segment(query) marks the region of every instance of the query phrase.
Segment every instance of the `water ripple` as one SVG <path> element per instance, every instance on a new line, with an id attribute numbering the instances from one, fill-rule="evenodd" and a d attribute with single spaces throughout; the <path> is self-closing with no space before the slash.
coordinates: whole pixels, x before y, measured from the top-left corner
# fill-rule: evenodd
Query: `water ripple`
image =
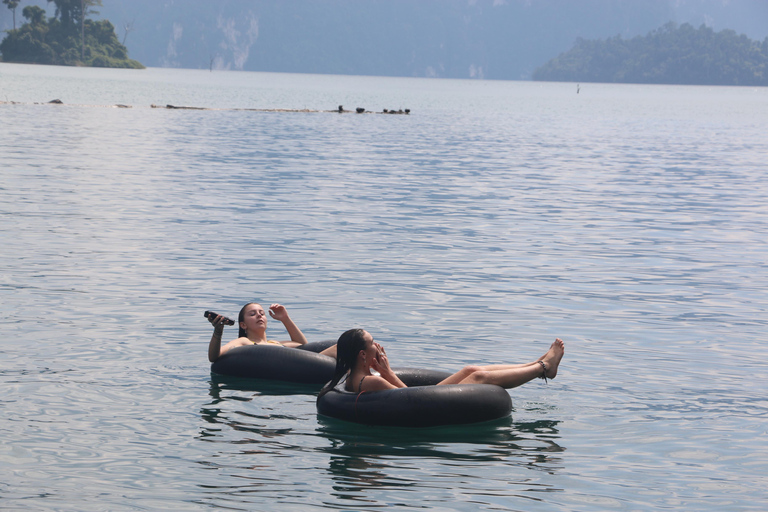
<path id="1" fill-rule="evenodd" d="M 0 382 L 3 386 L 0 461 L 8 470 L 0 492 L 5 507 L 42 510 L 279 509 L 571 510 L 578 509 L 760 509 L 766 498 L 765 388 L 768 236 L 766 170 L 768 102 L 762 89 L 594 85 L 578 97 L 554 84 L 204 73 L 181 70 L 147 70 L 146 74 L 2 65 L 4 88 L 20 102 L 56 87 L 80 104 L 132 103 L 135 109 L 0 104 L 6 135 L 0 143 L 0 237 L 0 303 L 6 322 L 0 349 Z M 522 362 L 540 357 L 556 335 L 567 340 L 567 357 L 556 380 L 512 389 L 513 415 L 502 422 L 474 427 L 415 431 L 362 429 L 316 416 L 313 389 L 212 377 L 204 355 L 209 329 L 200 312 L 211 307 L 234 315 L 247 300 L 285 303 L 310 340 L 331 339 L 351 326 L 364 326 L 386 345 L 394 362 L 455 371 L 467 363 Z M 410 117 L 149 109 L 148 103 L 203 104 L 215 107 L 338 105 L 340 93 L 366 104 L 407 100 Z M 85 87 L 84 77 L 105 87 Z"/>

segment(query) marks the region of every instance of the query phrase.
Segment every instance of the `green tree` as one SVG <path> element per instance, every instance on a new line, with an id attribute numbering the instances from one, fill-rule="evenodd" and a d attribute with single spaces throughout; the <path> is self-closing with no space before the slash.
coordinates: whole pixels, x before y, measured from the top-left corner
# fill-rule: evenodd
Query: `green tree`
<path id="1" fill-rule="evenodd" d="M 50 3 L 54 3 L 56 7 L 56 12 L 55 16 L 61 20 L 62 24 L 68 27 L 73 26 L 78 27 L 82 25 L 89 14 L 98 13 L 91 7 L 98 6 L 102 6 L 102 0 L 46 0 Z"/>
<path id="2" fill-rule="evenodd" d="M 81 60 L 85 61 L 85 21 L 89 14 L 94 14 L 99 13 L 91 8 L 97 6 L 102 6 L 101 0 L 46 0 L 50 3 L 54 3 L 56 7 L 56 16 L 60 19 L 62 24 L 66 30 L 76 27 L 80 27 Z"/>
<path id="3" fill-rule="evenodd" d="M 56 16 L 47 20 L 45 10 L 36 6 L 24 7 L 22 14 L 29 22 L 16 29 L 10 31 L 0 44 L 0 51 L 5 61 L 65 65 L 80 65 L 104 67 L 144 68 L 140 63 L 127 57 L 127 49 L 118 40 L 112 24 L 107 20 L 96 21 L 85 18 L 90 13 L 87 9 L 95 5 L 100 5 L 100 0 L 76 0 L 80 6 L 79 10 L 75 8 L 72 1 L 58 0 Z"/>
<path id="4" fill-rule="evenodd" d="M 23 25 L 20 29 L 9 31 L 8 35 L 0 44 L 0 48 L 5 60 L 9 61 L 45 64 L 52 63 L 55 58 L 55 51 L 45 42 L 50 28 L 47 23 L 45 10 L 37 6 L 26 6 L 21 13 L 30 22 Z M 8 56 L 13 56 L 13 58 L 5 58 Z"/>
<path id="5" fill-rule="evenodd" d="M 16 27 L 16 20 L 15 16 L 17 7 L 20 2 L 20 0 L 2 0 L 5 5 L 12 11 L 13 19 L 13 28 L 15 31 Z"/>
<path id="6" fill-rule="evenodd" d="M 24 17 L 28 19 L 33 27 L 38 27 L 46 24 L 46 12 L 41 8 L 37 6 L 28 6 L 23 9 L 22 13 Z"/>

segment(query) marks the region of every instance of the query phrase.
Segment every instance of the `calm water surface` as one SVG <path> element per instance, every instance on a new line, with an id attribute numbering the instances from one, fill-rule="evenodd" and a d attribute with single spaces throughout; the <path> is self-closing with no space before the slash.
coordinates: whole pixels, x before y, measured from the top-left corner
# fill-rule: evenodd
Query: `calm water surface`
<path id="1" fill-rule="evenodd" d="M 0 64 L 0 311 L 4 320 L 0 349 L 0 509 L 63 510 L 564 510 L 761 510 L 768 499 L 768 371 L 768 183 L 768 89 L 581 84 L 555 84 L 238 73 L 150 69 L 142 71 L 76 69 Z M 210 330 L 201 313 L 208 308 L 234 315 L 244 302 L 283 302 L 311 340 L 330 339 L 350 327 L 364 326 L 386 345 L 394 364 L 456 370 L 466 363 L 523 362 L 539 357 L 557 335 L 567 340 L 566 356 L 557 379 L 512 389 L 513 416 L 490 425 L 417 431 L 361 428 L 317 417 L 312 389 L 214 378 L 205 354 Z M 335 109 L 339 104 L 373 110 L 411 108 L 410 116 L 257 112 L 237 109 Z M 153 110 L 152 104 L 210 107 L 217 110 Z M 281 338 L 283 328 L 273 320 L 269 334 Z"/>

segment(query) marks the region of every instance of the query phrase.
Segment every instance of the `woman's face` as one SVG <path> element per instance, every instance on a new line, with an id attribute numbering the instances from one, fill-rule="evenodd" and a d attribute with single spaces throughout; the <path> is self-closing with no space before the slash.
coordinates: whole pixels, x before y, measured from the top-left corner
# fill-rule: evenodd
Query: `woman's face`
<path id="1" fill-rule="evenodd" d="M 241 327 L 244 328 L 247 332 L 262 331 L 266 329 L 267 325 L 267 319 L 265 311 L 260 304 L 251 304 L 245 307 L 243 318 L 243 322 L 241 322 Z"/>
<path id="2" fill-rule="evenodd" d="M 366 356 L 364 358 L 366 365 L 370 366 L 372 362 L 376 358 L 377 354 L 377 349 L 374 343 L 372 335 L 365 330 L 363 337 L 365 344 L 365 348 L 360 352 Z"/>

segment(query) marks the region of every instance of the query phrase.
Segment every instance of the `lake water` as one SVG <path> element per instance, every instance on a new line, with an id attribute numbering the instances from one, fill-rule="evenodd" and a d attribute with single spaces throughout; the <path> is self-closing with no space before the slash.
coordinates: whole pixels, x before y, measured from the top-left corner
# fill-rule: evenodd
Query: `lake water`
<path id="1" fill-rule="evenodd" d="M 580 84 L 503 82 L 166 70 L 101 70 L 0 64 L 0 310 L 4 322 L 0 342 L 0 509 L 9 510 L 505 510 L 762 510 L 768 500 L 768 179 L 768 88 L 738 88 Z M 232 315 L 251 300 L 283 303 L 310 340 L 332 339 L 350 327 L 364 327 L 386 346 L 394 365 L 456 370 L 466 363 L 528 362 L 542 354 L 556 336 L 566 340 L 566 354 L 557 379 L 512 389 L 513 415 L 502 422 L 469 427 L 417 430 L 363 428 L 318 417 L 312 390 L 213 378 L 205 353 L 211 329 L 201 314 L 207 308 Z M 242 109 L 335 109 L 411 109 L 411 115 L 262 112 Z M 151 104 L 209 107 L 213 110 L 150 109 Z M 284 338 L 281 324 L 270 322 L 270 337 Z"/>

